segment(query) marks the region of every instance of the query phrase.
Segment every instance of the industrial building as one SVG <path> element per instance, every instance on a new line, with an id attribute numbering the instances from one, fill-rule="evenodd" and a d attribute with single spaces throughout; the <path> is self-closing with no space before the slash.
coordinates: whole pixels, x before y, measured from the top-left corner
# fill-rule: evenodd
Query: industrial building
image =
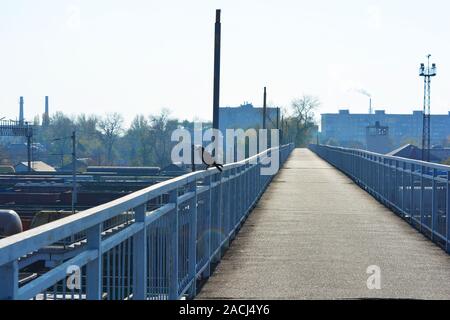
<path id="1" fill-rule="evenodd" d="M 226 129 L 245 129 L 253 128 L 257 129 L 263 127 L 263 107 L 255 107 L 250 103 L 246 102 L 238 107 L 223 107 L 219 108 L 219 117 L 220 119 L 219 128 L 224 135 Z M 277 114 L 278 108 L 272 107 L 266 107 L 266 124 L 268 129 L 277 127 Z"/>
<path id="2" fill-rule="evenodd" d="M 339 113 L 326 113 L 321 115 L 321 139 L 322 143 L 331 143 L 351 147 L 360 147 L 367 148 L 367 128 L 374 125 L 378 122 L 380 126 L 388 127 L 389 135 L 389 139 L 393 149 L 412 142 L 420 147 L 422 139 L 423 111 L 415 111 L 411 114 L 388 114 L 383 110 L 378 110 L 373 114 L 352 114 L 347 110 L 339 110 Z M 450 111 L 447 115 L 431 115 L 431 145 L 443 145 L 446 140 L 450 137 Z"/>

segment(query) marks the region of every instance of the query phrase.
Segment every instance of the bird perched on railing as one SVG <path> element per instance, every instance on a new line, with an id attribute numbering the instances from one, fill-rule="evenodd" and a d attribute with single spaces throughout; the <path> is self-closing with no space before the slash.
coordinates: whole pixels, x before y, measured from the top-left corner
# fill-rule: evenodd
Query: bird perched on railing
<path id="1" fill-rule="evenodd" d="M 209 167 L 216 167 L 221 173 L 223 169 L 223 165 L 222 164 L 218 164 L 213 157 L 208 151 L 206 151 L 204 147 L 200 145 L 195 145 L 194 148 L 198 153 L 203 163 Z"/>

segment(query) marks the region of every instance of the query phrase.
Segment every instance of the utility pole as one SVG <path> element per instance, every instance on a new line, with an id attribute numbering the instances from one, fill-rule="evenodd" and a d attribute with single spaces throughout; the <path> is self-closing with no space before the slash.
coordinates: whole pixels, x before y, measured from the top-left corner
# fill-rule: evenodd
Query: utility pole
<path id="1" fill-rule="evenodd" d="M 73 173 L 72 171 L 73 176 L 72 179 L 73 179 L 72 200 L 71 207 L 72 205 L 72 213 L 75 213 L 75 208 L 77 201 L 77 167 L 76 146 L 76 134 L 75 130 L 74 130 L 71 137 L 72 141 L 72 159 L 73 169 L 72 167 Z"/>
<path id="2" fill-rule="evenodd" d="M 279 140 L 280 138 L 280 134 L 281 136 L 279 126 L 280 109 L 278 106 L 277 108 L 276 112 L 277 110 L 276 122 L 276 126 L 278 133 L 278 134 Z M 279 143 L 280 144 L 282 145 L 281 140 L 280 139 Z"/>
<path id="3" fill-rule="evenodd" d="M 31 137 L 32 139 L 32 134 L 30 130 L 28 128 L 28 124 L 27 126 L 27 136 L 26 134 L 27 142 L 27 159 L 28 169 L 28 173 L 31 173 L 32 169 L 32 163 L 31 154 L 32 142 Z"/>
<path id="4" fill-rule="evenodd" d="M 278 130 L 279 128 L 279 118 L 280 110 L 278 106 L 277 108 L 277 113 L 276 126 Z"/>
<path id="5" fill-rule="evenodd" d="M 195 160 L 195 147 L 192 143 L 191 145 L 191 158 L 192 162 L 191 167 L 192 172 L 195 172 L 196 171 Z"/>
<path id="6" fill-rule="evenodd" d="M 221 10 L 217 8 L 216 12 L 215 31 L 215 36 L 214 59 L 214 73 L 213 96 L 213 129 L 219 129 L 219 104 L 220 82 L 220 61 L 221 39 L 221 24 L 220 20 Z"/>
<path id="7" fill-rule="evenodd" d="M 266 129 L 266 95 L 267 95 L 266 91 L 266 87 L 264 87 L 263 102 L 263 129 Z"/>
<path id="8" fill-rule="evenodd" d="M 420 76 L 424 77 L 424 94 L 423 117 L 423 121 L 422 144 L 422 161 L 430 162 L 430 147 L 431 149 L 430 140 L 430 130 L 431 108 L 431 77 L 436 76 L 436 65 L 434 62 L 430 68 L 430 60 L 431 54 L 427 55 L 428 63 L 426 68 L 423 62 L 420 66 Z"/>

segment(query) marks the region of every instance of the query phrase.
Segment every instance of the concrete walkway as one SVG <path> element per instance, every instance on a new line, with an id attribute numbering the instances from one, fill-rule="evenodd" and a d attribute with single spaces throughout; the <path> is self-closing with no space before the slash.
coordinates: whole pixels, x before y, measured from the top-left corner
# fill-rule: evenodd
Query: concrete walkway
<path id="1" fill-rule="evenodd" d="M 450 256 L 419 233 L 407 223 L 379 203 L 345 176 L 307 149 L 296 149 L 281 171 L 273 181 L 241 230 L 211 277 L 201 290 L 198 299 L 301 299 L 405 298 L 426 299 L 450 299 Z M 369 290 L 366 283 L 369 276 L 365 271 L 371 264 L 381 268 L 381 290 Z"/>

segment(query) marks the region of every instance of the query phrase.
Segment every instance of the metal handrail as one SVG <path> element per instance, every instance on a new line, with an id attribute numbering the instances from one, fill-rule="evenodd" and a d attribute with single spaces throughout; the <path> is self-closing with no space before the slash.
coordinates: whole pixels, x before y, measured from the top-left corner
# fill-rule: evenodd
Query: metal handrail
<path id="1" fill-rule="evenodd" d="M 323 145 L 310 145 L 310 149 L 322 158 L 347 175 L 357 184 L 368 192 L 380 202 L 402 217 L 426 236 L 450 253 L 450 166 L 393 156 L 380 154 L 363 150 L 353 149 Z"/>
<path id="2" fill-rule="evenodd" d="M 284 163 L 293 148 L 292 144 L 266 150 L 245 160 L 224 165 L 222 174 L 215 168 L 191 173 L 162 182 L 115 200 L 7 238 L 0 240 L 0 299 L 64 299 L 68 298 L 91 299 L 155 299 L 176 299 L 186 295 L 193 297 L 196 291 L 196 279 L 201 276 L 208 277 L 211 263 L 220 259 L 222 249 L 226 246 L 267 186 L 273 176 L 259 175 L 265 160 L 274 152 L 279 152 L 280 164 Z M 78 244 L 79 248 L 68 258 L 53 265 L 45 260 L 46 268 L 37 278 L 19 286 L 20 260 L 62 240 L 80 233 L 86 234 L 86 239 Z M 82 286 L 68 293 L 63 283 L 67 276 L 67 267 L 78 266 L 81 270 Z M 125 213 L 133 216 L 133 220 L 112 232 L 104 229 L 108 221 Z M 149 209 L 148 203 L 157 200 L 159 206 Z M 122 281 L 119 286 L 115 281 Z"/>
<path id="3" fill-rule="evenodd" d="M 397 156 L 393 156 L 384 154 L 381 154 L 365 150 L 359 149 L 355 149 L 342 147 L 325 145 L 309 145 L 310 149 L 314 151 L 314 148 L 318 147 L 331 149 L 332 150 L 350 153 L 357 154 L 355 153 L 363 154 L 369 156 L 374 156 L 379 157 L 384 159 L 402 161 L 406 163 L 412 164 L 420 166 L 425 166 L 431 168 L 435 168 L 439 170 L 443 170 L 446 171 L 450 170 L 450 166 L 448 165 L 441 164 L 412 159 Z"/>

